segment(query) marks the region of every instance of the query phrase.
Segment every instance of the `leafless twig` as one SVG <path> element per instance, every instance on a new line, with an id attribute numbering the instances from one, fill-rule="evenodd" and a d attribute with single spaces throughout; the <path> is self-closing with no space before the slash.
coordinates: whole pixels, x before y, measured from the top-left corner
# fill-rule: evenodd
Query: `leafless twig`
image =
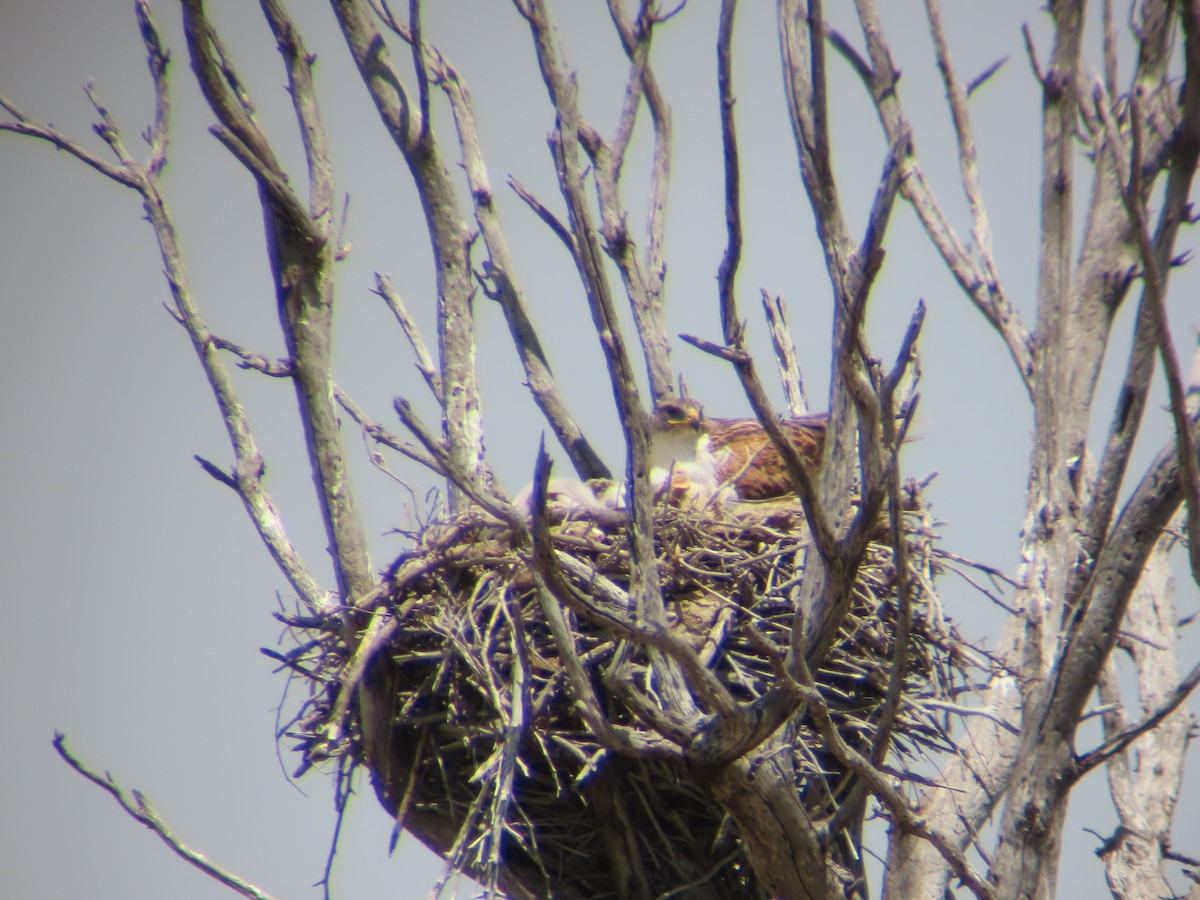
<path id="1" fill-rule="evenodd" d="M 795 345 L 790 333 L 784 304 L 781 295 L 772 296 L 764 288 L 761 292 L 762 304 L 769 328 L 776 360 L 790 413 L 794 416 L 801 416 L 808 412 L 808 402 L 804 391 L 802 375 L 797 358 Z"/>
<path id="2" fill-rule="evenodd" d="M 416 357 L 416 367 L 429 386 L 439 404 L 444 403 L 444 396 L 441 381 L 429 352 L 416 324 L 399 294 L 395 289 L 387 275 L 375 273 L 375 293 L 383 299 L 401 327 Z"/>
<path id="3" fill-rule="evenodd" d="M 1107 137 L 1107 148 L 1112 155 L 1119 177 L 1129 172 L 1127 186 L 1122 185 L 1121 196 L 1133 228 L 1143 266 L 1149 313 L 1154 326 L 1159 353 L 1163 363 L 1183 471 L 1183 481 L 1187 512 L 1189 558 L 1194 579 L 1200 584 L 1200 470 L 1197 465 L 1196 447 L 1191 435 L 1183 375 L 1170 331 L 1165 301 L 1167 274 L 1160 262 L 1165 244 L 1151 237 L 1143 206 L 1141 140 L 1142 123 L 1137 93 L 1131 99 L 1132 157 L 1126 162 L 1116 126 L 1108 112 L 1108 102 L 1101 84 L 1095 83 L 1095 108 L 1103 123 Z M 1164 209 L 1164 222 L 1183 220 L 1183 209 Z M 1181 204 L 1186 204 L 1186 198 L 1173 191 L 1172 196 Z"/>
<path id="4" fill-rule="evenodd" d="M 401 439 L 378 422 L 372 419 L 343 391 L 335 385 L 334 396 L 338 403 L 362 429 L 369 438 L 379 444 L 396 451 L 443 477 L 447 477 L 445 471 L 433 457 L 416 446 Z"/>
<path id="5" fill-rule="evenodd" d="M 206 858 L 202 853 L 191 848 L 176 836 L 139 791 L 133 789 L 129 795 L 107 773 L 102 776 L 90 770 L 67 749 L 65 735 L 56 732 L 52 744 L 61 758 L 74 770 L 110 794 L 127 814 L 153 832 L 177 855 L 202 872 L 245 897 L 261 900 L 273 900 L 270 895 Z"/>

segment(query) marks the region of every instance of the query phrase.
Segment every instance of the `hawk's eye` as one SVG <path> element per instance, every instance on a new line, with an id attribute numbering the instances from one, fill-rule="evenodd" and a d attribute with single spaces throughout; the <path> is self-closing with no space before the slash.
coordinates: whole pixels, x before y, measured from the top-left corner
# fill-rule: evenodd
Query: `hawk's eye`
<path id="1" fill-rule="evenodd" d="M 669 404 L 664 406 L 664 410 L 667 420 L 671 424 L 682 424 L 688 422 L 690 418 L 688 411 L 678 404 Z"/>

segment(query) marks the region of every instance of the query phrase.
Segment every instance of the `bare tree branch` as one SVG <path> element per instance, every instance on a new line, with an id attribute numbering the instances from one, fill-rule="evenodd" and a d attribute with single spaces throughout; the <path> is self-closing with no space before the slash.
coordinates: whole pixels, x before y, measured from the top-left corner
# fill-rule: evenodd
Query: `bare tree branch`
<path id="1" fill-rule="evenodd" d="M 761 296 L 764 313 L 767 320 L 780 377 L 790 413 L 794 416 L 800 416 L 808 413 L 808 402 L 804 392 L 802 376 L 797 357 L 795 345 L 791 337 L 784 304 L 781 295 L 772 296 L 763 288 Z"/>
<path id="2" fill-rule="evenodd" d="M 1100 697 L 1111 709 L 1103 715 L 1105 742 L 1077 760 L 1077 779 L 1103 760 L 1107 762 L 1108 787 L 1120 821 L 1116 831 L 1101 850 L 1111 890 L 1121 900 L 1153 894 L 1172 894 L 1164 869 L 1171 837 L 1170 830 L 1178 800 L 1190 733 L 1196 724 L 1193 716 L 1178 707 L 1200 679 L 1199 665 L 1180 683 L 1178 675 L 1174 583 L 1168 557 L 1178 538 L 1170 530 L 1157 541 L 1127 610 L 1126 626 L 1142 640 L 1122 642 L 1135 667 L 1134 702 L 1122 705 L 1114 660 L 1111 656 L 1099 684 Z M 1133 706 L 1143 711 L 1143 720 L 1128 726 L 1124 710 Z M 1135 739 L 1139 741 L 1135 757 L 1125 752 Z"/>
<path id="3" fill-rule="evenodd" d="M 432 456 L 413 445 L 402 440 L 378 422 L 372 419 L 347 395 L 335 385 L 334 396 L 338 403 L 362 429 L 365 434 L 378 444 L 388 447 L 417 462 L 444 478 L 448 475 Z"/>
<path id="4" fill-rule="evenodd" d="M 375 279 L 375 293 L 383 299 L 399 323 L 416 357 L 416 366 L 439 404 L 444 404 L 444 396 L 441 379 L 420 333 L 403 300 L 394 288 L 389 277 L 376 272 Z"/>
<path id="5" fill-rule="evenodd" d="M 1143 266 L 1149 317 L 1154 329 L 1159 353 L 1163 363 L 1184 477 L 1189 555 L 1194 579 L 1200 584 L 1200 471 L 1197 467 L 1196 451 L 1187 422 L 1188 418 L 1182 372 L 1170 330 L 1165 302 L 1167 270 L 1159 261 L 1172 251 L 1176 229 L 1186 216 L 1191 173 L 1200 154 L 1200 146 L 1192 149 L 1192 160 L 1172 172 L 1186 172 L 1187 185 L 1169 192 L 1168 197 L 1175 202 L 1164 208 L 1160 217 L 1159 241 L 1151 237 L 1141 199 L 1145 192 L 1141 186 L 1142 161 L 1140 136 L 1143 124 L 1137 93 L 1131 99 L 1131 126 L 1133 155 L 1127 165 L 1115 125 L 1108 113 L 1102 86 L 1096 85 L 1096 109 L 1104 124 L 1108 146 L 1118 173 L 1129 172 L 1129 186 L 1121 191 L 1122 200 L 1132 224 Z M 1195 129 L 1200 130 L 1200 92 L 1196 92 L 1195 106 L 1191 111 L 1196 119 Z"/>
<path id="6" fill-rule="evenodd" d="M 542 344 L 534 328 L 528 307 L 516 276 L 516 267 L 500 224 L 476 128 L 473 110 L 466 84 L 454 68 L 437 51 L 429 50 L 429 55 L 435 59 L 438 82 L 450 100 L 464 157 L 464 165 L 475 208 L 475 216 L 489 253 L 480 281 L 489 297 L 499 302 L 507 320 L 514 345 L 520 357 L 533 398 L 542 411 L 580 478 L 610 478 L 611 474 L 585 437 L 580 427 L 570 413 L 548 363 Z"/>
<path id="7" fill-rule="evenodd" d="M 0 107 L 14 117 L 15 121 L 0 121 L 0 130 L 37 138 L 67 152 L 89 166 L 112 180 L 131 188 L 138 189 L 138 179 L 120 167 L 109 164 L 52 128 L 33 122 L 11 101 L 0 95 Z"/>
<path id="8" fill-rule="evenodd" d="M 824 566 L 804 585 L 805 635 L 793 634 L 794 653 L 808 653 L 810 666 L 816 666 L 826 650 L 849 603 L 849 589 L 886 494 L 879 423 L 879 403 L 866 370 L 870 359 L 861 330 L 868 295 L 882 259 L 881 245 L 900 184 L 898 160 L 908 147 L 907 126 L 890 135 L 891 144 L 860 245 L 853 242 L 846 229 L 832 169 L 826 93 L 825 26 L 821 3 L 786 0 L 779 5 L 778 18 L 788 108 L 800 161 L 800 172 L 814 214 L 834 295 L 829 433 L 825 443 L 819 497 L 826 514 L 839 519 L 849 507 L 853 489 L 854 459 L 858 459 L 859 507 L 834 556 L 832 534 L 822 535 L 820 522 L 814 523 L 807 499 L 804 504 Z M 886 52 L 873 7 L 860 2 L 859 14 L 875 55 Z M 752 404 L 769 433 L 773 427 L 752 397 Z M 723 321 L 733 325 L 735 317 L 723 314 Z M 798 479 L 804 501 L 806 482 Z M 732 119 L 723 128 L 732 129 Z"/>
<path id="9" fill-rule="evenodd" d="M 72 154 L 140 194 L 156 237 L 174 304 L 172 315 L 185 327 L 206 375 L 235 453 L 234 473 L 229 476 L 268 551 L 297 594 L 310 609 L 319 609 L 326 596 L 306 567 L 286 535 L 280 516 L 261 481 L 264 465 L 228 371 L 220 358 L 221 343 L 210 333 L 199 315 L 177 239 L 174 225 L 157 179 L 166 159 L 166 137 L 169 115 L 166 85 L 168 65 L 147 3 L 136 5 L 140 30 L 148 51 L 149 68 L 155 84 L 156 110 L 151 136 L 150 162 L 145 166 L 138 165 L 123 148 L 116 125 L 94 95 L 90 95 L 103 119 L 97 130 L 118 157 L 120 169 L 94 163 L 85 152 Z M 70 150 L 68 139 L 39 125 L 30 133 Z M 8 101 L 3 102 L 7 110 L 27 122 Z"/>
<path id="10" fill-rule="evenodd" d="M 256 371 L 273 378 L 292 377 L 292 367 L 289 360 L 283 359 L 271 360 L 264 354 L 254 353 L 230 340 L 213 335 L 211 339 L 214 346 L 230 353 L 238 358 L 238 367 Z M 176 310 L 167 309 L 180 324 L 185 324 L 182 318 Z"/>
<path id="11" fill-rule="evenodd" d="M 647 0 L 641 0 L 636 22 L 629 23 L 619 0 L 608 0 L 609 13 L 631 64 L 625 103 L 608 158 L 609 166 L 602 168 L 597 157 L 597 183 L 602 206 L 606 211 L 606 238 L 610 253 L 621 268 L 646 362 L 652 400 L 656 402 L 673 394 L 673 378 L 670 363 L 670 346 L 665 325 L 664 284 L 666 269 L 663 253 L 665 213 L 671 170 L 671 113 L 648 61 L 654 25 L 671 16 L 661 17 L 654 12 L 655 4 Z M 633 254 L 634 247 L 621 218 L 617 188 L 640 101 L 645 96 L 654 134 L 654 141 L 646 219 L 646 250 L 640 263 Z"/>
<path id="12" fill-rule="evenodd" d="M 718 285 L 723 335 L 726 347 L 744 354 L 744 325 L 738 314 L 734 283 L 741 256 L 742 233 L 741 226 L 740 173 L 737 137 L 734 119 L 734 96 L 732 82 L 732 38 L 736 0 L 725 0 L 722 4 L 718 38 L 718 74 L 725 167 L 725 195 L 726 247 L 718 271 Z M 756 374 L 752 360 L 747 354 L 734 364 L 753 410 L 787 465 L 791 476 L 795 479 L 805 515 L 824 566 L 829 567 L 838 559 L 834 531 L 826 511 L 817 500 L 817 491 L 810 473 L 794 448 L 785 437 Z M 819 226 L 829 227 L 818 213 Z"/>
<path id="13" fill-rule="evenodd" d="M 102 776 L 90 770 L 67 749 L 65 735 L 56 731 L 52 744 L 61 758 L 74 770 L 110 794 L 132 818 L 152 831 L 177 855 L 205 874 L 243 896 L 259 900 L 273 900 L 270 895 L 206 858 L 202 853 L 191 848 L 176 836 L 139 791 L 133 790 L 130 797 L 107 773 Z"/>
<path id="14" fill-rule="evenodd" d="M 983 197 L 979 177 L 975 140 L 967 103 L 967 90 L 963 88 L 954 71 L 942 24 L 939 0 L 926 0 L 925 4 L 937 63 L 944 83 L 957 138 L 961 182 L 973 219 L 972 236 L 978 249 L 980 263 L 988 283 L 996 286 L 995 292 L 1003 296 L 999 271 L 995 260 L 990 219 Z"/>
<path id="15" fill-rule="evenodd" d="M 445 472 L 449 481 L 465 496 L 501 520 L 516 532 L 522 543 L 528 543 L 527 527 L 520 511 L 490 484 L 485 484 L 475 471 L 459 467 L 446 442 L 439 440 L 417 416 L 406 398 L 396 398 L 393 405 L 402 422 L 418 439 L 425 448 L 437 468 Z"/>
<path id="16" fill-rule="evenodd" d="M 1162 705 L 1138 722 L 1125 726 L 1117 733 L 1106 739 L 1101 746 L 1081 756 L 1076 765 L 1077 777 L 1081 777 L 1095 767 L 1124 752 L 1132 743 L 1156 728 L 1182 705 L 1200 683 L 1200 665 L 1197 665 L 1179 682 Z"/>
<path id="17" fill-rule="evenodd" d="M 518 196 L 559 239 L 573 258 L 578 251 L 573 238 L 568 227 L 563 223 L 524 185 L 514 177 L 509 176 L 507 183 Z"/>
<path id="18" fill-rule="evenodd" d="M 337 417 L 332 398 L 330 330 L 332 316 L 334 252 L 331 181 L 322 128 L 317 114 L 309 69 L 312 62 L 290 20 L 277 5 L 267 1 L 263 6 L 288 70 L 294 109 L 306 152 L 310 178 L 309 209 L 294 195 L 265 135 L 255 123 L 231 73 L 233 65 L 221 51 L 200 0 L 185 0 L 183 5 L 185 33 L 194 69 L 229 147 L 234 139 L 245 150 L 236 154 L 259 180 L 267 224 L 268 254 L 274 271 L 278 302 L 312 468 L 328 537 L 335 553 L 337 584 L 344 599 L 369 592 L 373 581 L 362 525 L 357 513 L 341 448 Z"/>
<path id="19" fill-rule="evenodd" d="M 975 262 L 950 225 L 910 145 L 902 169 L 901 192 L 917 214 L 925 230 L 963 291 L 1005 341 L 1026 389 L 1032 391 L 1033 362 L 1030 335 L 1010 303 L 998 277 L 989 277 L 986 264 Z M 836 49 L 849 60 L 871 94 L 888 140 L 894 143 L 909 128 L 896 87 L 899 77 L 889 49 L 882 41 L 883 31 L 874 2 L 859 2 L 857 6 L 864 34 L 867 38 L 870 63 L 858 56 L 842 36 L 830 33 Z M 969 137 L 958 132 L 960 148 L 972 144 Z M 950 65 L 947 51 L 945 65 Z"/>
<path id="20" fill-rule="evenodd" d="M 1080 391 L 1086 391 L 1078 365 L 1059 350 L 1071 326 L 1074 165 L 1074 138 L 1078 101 L 1075 90 L 1082 42 L 1083 4 L 1075 0 L 1054 4 L 1055 47 L 1043 81 L 1043 135 L 1037 341 L 1034 357 L 1035 379 L 1040 388 L 1033 394 L 1036 427 L 1027 512 L 1026 556 L 1033 561 L 1025 590 L 1017 596 L 1026 608 L 1020 667 L 1025 706 L 1021 743 L 1000 825 L 1004 839 L 992 864 L 992 881 L 1014 897 L 1031 898 L 1052 893 L 1057 879 L 1057 861 L 1046 854 L 1047 842 L 1060 840 L 1064 809 L 1062 788 L 1050 788 L 1044 781 L 1069 764 L 1069 745 L 1057 735 L 1050 737 L 1035 717 L 1042 714 L 1043 677 L 1054 665 L 1060 638 L 1055 626 L 1067 572 L 1060 560 L 1077 555 L 1077 541 L 1067 519 L 1057 531 L 1036 530 L 1031 523 L 1041 510 L 1065 511 L 1075 495 L 1064 461 L 1080 455 L 1087 420 Z M 1035 829 L 1026 824 L 1031 801 L 1042 814 Z M 1032 800 L 1033 792 L 1046 788 L 1043 799 Z"/>
<path id="21" fill-rule="evenodd" d="M 420 104 L 415 109 L 398 73 L 394 69 L 385 43 L 366 0 L 334 0 L 333 8 L 352 55 L 382 121 L 411 171 L 431 237 L 437 278 L 438 342 L 441 382 L 447 389 L 444 398 L 444 426 L 454 467 L 473 477 L 486 473 L 482 442 L 481 410 L 475 364 L 476 351 L 473 308 L 474 287 L 470 268 L 468 230 L 458 208 L 456 192 L 431 128 L 427 126 Z M 451 507 L 458 509 L 467 500 L 457 485 L 450 485 Z M 427 77 L 421 62 L 426 51 L 423 43 L 413 51 L 420 71 L 417 78 Z"/>
<path id="22" fill-rule="evenodd" d="M 1044 858 L 1047 841 L 1058 841 L 1073 762 L 1069 740 L 1084 704 L 1099 675 L 1098 661 L 1106 658 L 1116 638 L 1132 592 L 1157 536 L 1183 499 L 1193 460 L 1180 461 L 1177 438 L 1161 451 L 1134 491 L 1096 558 L 1093 571 L 1066 621 L 1065 634 L 1049 629 L 1044 613 L 1030 623 L 1041 631 L 1026 643 L 1026 673 L 1031 679 L 1042 665 L 1049 674 L 1044 684 L 1031 681 L 1021 746 L 1001 827 L 1002 844 L 992 868 L 999 884 L 1020 883 L 1020 896 L 1033 896 L 1053 889 L 1057 873 L 1055 860 Z M 1045 391 L 1039 402 L 1039 434 L 1034 461 L 1035 492 L 1031 502 L 1060 504 L 1075 492 L 1071 485 L 1062 485 L 1061 462 L 1079 452 L 1085 438 L 1086 420 L 1075 408 L 1095 387 L 1085 381 L 1100 361 L 1088 359 L 1078 341 L 1072 345 L 1072 358 L 1045 359 L 1059 377 L 1075 379 L 1066 391 L 1067 407 L 1057 392 Z M 1060 38 L 1046 79 L 1048 124 L 1047 191 L 1061 193 L 1062 164 L 1069 165 L 1070 152 L 1058 144 L 1067 140 L 1068 122 L 1061 104 L 1075 92 L 1081 22 L 1081 10 L 1065 4 L 1057 10 Z M 1163 208 L 1171 208 L 1172 187 L 1187 192 L 1200 148 L 1194 111 L 1200 106 L 1200 34 L 1195 15 L 1184 17 L 1186 75 L 1181 95 L 1185 117 L 1174 139 L 1179 142 Z M 1059 289 L 1070 274 L 1051 252 L 1056 272 L 1045 286 L 1042 317 L 1062 317 L 1046 323 L 1048 347 L 1061 338 L 1055 329 L 1091 320 L 1095 297 L 1076 295 L 1070 308 L 1055 306 L 1065 298 Z M 1047 220 L 1051 243 L 1067 240 L 1060 197 L 1048 205 L 1059 210 Z M 1055 583 L 1038 585 L 1061 596 L 1062 565 Z M 1168 219 L 1164 232 L 1169 246 L 1177 225 Z M 1078 549 L 1067 543 L 1058 551 L 1077 559 Z M 1195 418 L 1190 416 L 1186 428 L 1195 442 Z M 1031 815 L 1041 824 L 1034 832 L 1027 828 Z M 1039 604 L 1044 600 L 1035 593 L 1028 599 Z M 1092 355 L 1104 351 L 1101 342 Z"/>
<path id="23" fill-rule="evenodd" d="M 1067 740 L 1043 737 L 1052 734 L 1070 736 L 1087 697 L 1099 676 L 1094 661 L 1106 658 L 1119 632 L 1119 625 L 1155 541 L 1182 501 L 1180 467 L 1174 439 L 1162 448 L 1127 502 L 1097 563 L 1094 575 L 1082 600 L 1083 613 L 1067 636 L 1062 656 L 1048 676 L 1044 699 L 1025 717 L 1019 757 L 1002 827 L 1010 827 L 1015 796 L 1027 814 L 1045 816 L 1062 806 L 1061 800 L 1073 782 L 1074 758 Z M 1012 864 L 1003 845 L 992 866 L 1002 885 L 1008 882 L 1004 874 Z M 1194 417 L 1190 425 L 1194 433 L 1199 427 Z M 1040 741 L 1030 735 L 1043 735 Z M 1042 877 L 1054 877 L 1051 871 Z"/>
<path id="24" fill-rule="evenodd" d="M 586 129 L 577 104 L 577 87 L 562 65 L 555 28 L 542 0 L 531 0 L 523 9 L 531 30 L 539 66 L 557 114 L 557 125 L 551 141 L 560 190 L 567 204 L 570 227 L 576 249 L 575 259 L 604 355 L 628 446 L 626 474 L 632 495 L 629 506 L 630 528 L 631 576 L 630 594 L 637 616 L 657 628 L 667 626 L 653 543 L 653 520 L 648 485 L 649 435 L 646 415 L 641 406 L 635 380 L 595 238 L 596 230 L 583 194 L 583 173 L 580 162 L 581 134 Z M 673 665 L 657 666 L 667 696 L 683 710 L 692 703 Z"/>

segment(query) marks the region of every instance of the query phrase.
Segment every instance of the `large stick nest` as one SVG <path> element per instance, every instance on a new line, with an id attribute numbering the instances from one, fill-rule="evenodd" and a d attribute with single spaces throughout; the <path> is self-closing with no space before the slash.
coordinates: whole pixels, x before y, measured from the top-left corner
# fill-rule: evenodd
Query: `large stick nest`
<path id="1" fill-rule="evenodd" d="M 679 760 L 613 753 L 581 717 L 571 680 L 538 598 L 527 551 L 515 549 L 512 530 L 476 509 L 450 521 L 427 526 L 381 581 L 373 614 L 343 609 L 292 624 L 308 627 L 287 662 L 311 677 L 312 693 L 289 730 L 309 764 L 333 756 L 370 766 L 383 805 L 444 855 L 451 866 L 515 894 L 597 898 L 635 894 L 654 896 L 685 886 L 687 896 L 755 896 L 761 894 L 732 820 Z M 702 510 L 657 506 L 655 544 L 670 626 L 739 701 L 752 702 L 779 681 L 781 659 L 789 645 L 809 541 L 798 504 L 770 502 L 726 504 Z M 957 642 L 943 618 L 933 584 L 936 569 L 932 521 L 910 483 L 902 516 L 910 617 L 903 687 L 889 734 L 888 772 L 902 774 L 921 753 L 950 749 L 939 705 L 964 683 Z M 896 654 L 899 601 L 895 556 L 884 524 L 859 569 L 852 607 L 815 679 L 843 740 L 869 757 L 876 743 Z M 647 647 L 617 638 L 602 620 L 562 608 L 577 654 L 608 721 L 649 734 L 653 729 L 627 700 L 630 685 L 655 698 Z M 619 596 L 629 585 L 630 557 L 623 517 L 575 515 L 555 520 L 550 534 L 570 587 L 584 601 L 602 588 Z M 829 751 L 800 702 L 791 721 L 796 788 L 815 822 L 826 819 L 847 798 L 856 780 Z M 384 744 L 363 748 L 361 717 L 367 707 L 385 710 L 393 729 Z"/>

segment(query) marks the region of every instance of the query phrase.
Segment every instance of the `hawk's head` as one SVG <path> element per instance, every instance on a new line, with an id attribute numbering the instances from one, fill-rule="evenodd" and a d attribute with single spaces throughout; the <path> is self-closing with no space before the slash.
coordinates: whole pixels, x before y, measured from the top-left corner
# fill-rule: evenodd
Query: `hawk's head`
<path id="1" fill-rule="evenodd" d="M 701 406 L 692 398 L 668 398 L 657 403 L 650 423 L 651 439 L 651 466 L 668 469 L 673 462 L 689 463 L 695 460 L 698 440 L 705 431 L 705 420 Z"/>

